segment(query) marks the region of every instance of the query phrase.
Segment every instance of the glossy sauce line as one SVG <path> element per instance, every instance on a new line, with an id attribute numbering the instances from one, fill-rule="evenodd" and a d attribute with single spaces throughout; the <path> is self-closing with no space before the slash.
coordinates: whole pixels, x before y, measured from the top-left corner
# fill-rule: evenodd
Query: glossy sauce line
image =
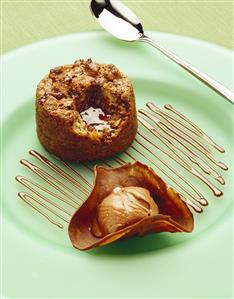
<path id="1" fill-rule="evenodd" d="M 86 187 L 87 191 L 90 191 L 90 188 L 92 188 L 92 185 L 80 174 L 73 168 L 68 164 L 66 162 L 59 158 L 57 158 L 66 168 L 72 172 L 77 176 L 87 185 L 88 189 Z"/>
<path id="2" fill-rule="evenodd" d="M 104 160 L 100 161 L 105 165 L 110 168 L 113 168 L 111 164 L 110 164 Z"/>
<path id="3" fill-rule="evenodd" d="M 36 190 L 31 187 L 31 185 L 43 191 L 49 195 L 50 195 L 55 198 L 65 203 L 71 207 L 75 209 L 77 209 L 77 205 L 76 205 L 72 203 L 66 199 L 63 198 L 59 195 L 51 191 L 43 186 L 42 186 L 34 181 L 31 180 L 27 178 L 21 176 L 17 176 L 16 179 L 16 180 L 30 190 L 36 194 L 40 197 L 44 196 L 40 194 Z M 71 215 L 68 211 L 68 214 L 67 211 L 64 211 L 64 212 L 71 216 Z M 56 207 L 59 208 L 61 207 Z M 45 200 L 47 200 L 46 198 Z"/>
<path id="4" fill-rule="evenodd" d="M 157 109 L 159 109 L 161 115 L 162 113 L 166 119 L 167 118 L 168 118 L 173 121 L 177 124 L 181 125 L 184 128 L 197 136 L 201 138 L 202 137 L 201 134 L 194 129 L 190 127 L 190 126 L 183 122 L 178 119 L 179 118 L 174 117 L 167 112 L 162 110 L 153 103 L 151 102 L 149 102 L 146 104 L 147 108 L 150 104 L 151 105 Z"/>
<path id="5" fill-rule="evenodd" d="M 172 112 L 178 116 L 183 120 L 189 124 L 189 125 L 193 127 L 193 128 L 197 133 L 198 134 L 211 145 L 215 148 L 222 153 L 226 152 L 225 151 L 224 148 L 219 145 L 215 142 L 214 142 L 212 138 L 210 137 L 196 125 L 184 115 L 176 110 L 176 109 L 171 106 L 173 105 L 167 104 L 163 106 L 165 107 L 164 108 Z"/>
<path id="6" fill-rule="evenodd" d="M 195 164 L 204 172 L 215 178 L 221 185 L 225 184 L 225 182 L 221 175 L 215 170 L 211 167 L 205 163 L 209 168 L 204 168 L 204 166 L 202 165 L 195 159 L 186 152 L 183 149 L 179 148 L 167 138 L 160 133 L 157 129 L 150 124 L 143 118 L 140 116 L 138 116 L 138 118 L 139 122 L 153 134 L 164 144 L 178 157 L 182 160 L 184 161 L 184 158 L 176 151 L 174 150 L 176 149 L 180 152 L 182 152 L 191 162 Z"/>
<path id="7" fill-rule="evenodd" d="M 81 162 L 81 163 L 85 168 L 89 170 L 93 173 L 93 167 L 89 166 L 87 163 Z"/>
<path id="8" fill-rule="evenodd" d="M 195 148 L 200 152 L 204 154 L 206 153 L 207 154 L 203 149 L 199 147 L 195 144 L 190 141 L 190 140 L 179 133 L 178 133 L 172 128 L 166 124 L 164 123 L 158 118 L 147 111 L 143 109 L 140 109 L 139 112 L 153 121 L 155 125 L 156 125 L 162 130 L 173 138 L 178 141 L 178 137 L 184 141 L 185 141 L 190 144 L 190 146 L 194 147 Z M 182 143 L 180 144 L 184 146 L 184 143 L 180 142 Z M 170 132 L 172 133 L 169 133 Z"/>
<path id="9" fill-rule="evenodd" d="M 79 189 L 83 194 L 88 195 L 89 193 L 89 191 L 77 181 L 72 177 L 64 171 L 59 167 L 45 157 L 33 150 L 30 150 L 29 153 L 33 156 L 35 157 L 44 164 L 48 166 L 49 168 L 53 170 L 64 179 L 74 186 L 75 187 L 79 188 Z"/>
<path id="10" fill-rule="evenodd" d="M 171 128 L 167 125 L 163 123 L 158 119 L 154 116 L 145 110 L 144 109 L 140 109 L 139 112 L 153 121 L 163 132 L 171 137 L 181 144 L 181 145 L 187 149 L 189 148 L 179 139 L 181 139 L 188 143 L 193 147 L 203 154 L 212 162 L 217 166 L 224 170 L 228 170 L 228 168 L 224 163 L 217 161 L 209 154 L 205 151 L 201 149 L 191 142 L 191 141 L 180 134 L 177 133 Z"/>
<path id="11" fill-rule="evenodd" d="M 61 207 L 43 195 L 34 189 L 24 181 L 22 177 L 18 176 L 17 178 L 16 176 L 16 180 L 19 182 L 35 194 L 42 199 L 51 205 L 65 213 L 70 216 L 72 216 L 72 214 L 71 214 L 66 210 L 62 207 Z"/>
<path id="12" fill-rule="evenodd" d="M 175 129 L 186 136 L 186 137 L 191 139 L 193 143 L 195 143 L 199 146 L 204 150 L 209 153 L 211 153 L 208 147 L 207 147 L 202 143 L 198 140 L 193 137 L 177 126 L 175 126 L 175 125 L 171 120 L 166 117 L 156 105 L 149 103 L 147 103 L 147 107 L 155 114 L 159 115 L 160 116 L 167 122 Z M 164 121 L 160 120 L 161 123 L 164 123 L 162 122 Z"/>
<path id="13" fill-rule="evenodd" d="M 55 211 L 31 195 L 28 194 L 24 192 L 19 192 L 18 195 L 21 199 L 31 207 L 38 212 L 50 222 L 54 225 L 55 225 L 61 229 L 65 228 L 64 227 L 61 223 L 59 223 L 54 220 L 46 213 L 41 209 L 34 204 L 28 199 L 30 199 L 36 202 L 40 205 L 42 206 L 61 219 L 68 223 L 68 220 L 64 218 L 59 214 Z"/>
<path id="14" fill-rule="evenodd" d="M 76 201 L 76 198 L 78 198 L 80 202 L 83 202 L 83 198 L 79 195 L 74 192 L 69 188 L 61 182 L 55 178 L 45 171 L 29 162 L 29 161 L 23 159 L 19 162 L 23 165 L 27 167 L 44 180 L 50 185 L 54 187 L 55 189 L 59 191 L 73 202 L 76 204 L 78 204 L 80 203 Z M 70 195 L 62 189 L 63 188 L 74 195 L 75 195 L 75 199 Z"/>
<path id="15" fill-rule="evenodd" d="M 115 156 L 111 158 L 119 164 L 119 165 L 123 165 L 127 163 L 122 159 L 116 156 Z"/>
<path id="16" fill-rule="evenodd" d="M 182 158 L 175 150 L 176 149 L 177 149 L 185 155 L 191 162 L 195 164 L 203 171 L 207 174 L 211 174 L 211 171 L 207 168 L 200 164 L 197 160 L 192 157 L 182 149 L 177 147 L 174 143 L 172 147 L 172 143 L 164 136 L 154 127 L 149 123 L 143 117 L 139 116 L 138 117 L 139 122 L 155 136 L 165 145 L 175 154 Z"/>
<path id="17" fill-rule="evenodd" d="M 174 142 L 174 140 L 178 142 L 181 145 L 189 152 L 196 157 L 205 163 L 210 169 L 211 170 L 217 175 L 217 180 L 219 180 L 221 184 L 224 184 L 225 182 L 220 174 L 211 166 L 208 163 L 202 156 L 197 153 L 192 149 L 189 147 L 179 139 L 173 136 L 168 130 L 161 128 L 162 132 L 163 130 L 164 135 L 163 135 L 159 132 L 158 127 L 153 127 L 155 132 L 157 129 L 157 133 L 165 139 L 171 144 L 179 150 L 181 150 L 181 149 L 177 147 L 177 146 Z M 170 139 L 167 137 L 166 137 L 167 135 L 171 137 L 173 138 L 171 139 Z M 141 120 L 143 119 L 142 117 Z M 145 121 L 146 123 L 146 120 Z"/>
<path id="18" fill-rule="evenodd" d="M 152 103 L 147 103 L 147 107 L 153 107 L 155 108 L 150 110 L 157 110 L 160 115 L 163 116 L 169 123 L 169 118 L 175 126 L 179 124 L 181 126 L 192 133 L 201 138 L 210 145 L 217 150 L 222 153 L 226 152 L 223 148 L 216 143 L 206 134 L 196 125 L 183 115 L 174 109 L 173 111 L 172 105 L 167 104 L 163 107 L 173 112 L 178 116 L 184 120 L 184 122 L 180 121 L 177 117 L 174 117 L 165 111 L 162 110 L 154 104 Z"/>
<path id="19" fill-rule="evenodd" d="M 215 196 L 220 196 L 224 193 L 216 187 L 199 172 L 189 164 L 186 162 L 184 160 L 182 164 L 177 158 L 176 158 L 170 154 L 165 151 L 160 147 L 156 144 L 147 138 L 146 140 L 152 145 L 168 156 L 195 176 L 205 183 L 211 190 Z M 140 144 L 144 147 L 144 146 L 141 142 Z M 135 139 L 135 141 L 140 142 Z"/>

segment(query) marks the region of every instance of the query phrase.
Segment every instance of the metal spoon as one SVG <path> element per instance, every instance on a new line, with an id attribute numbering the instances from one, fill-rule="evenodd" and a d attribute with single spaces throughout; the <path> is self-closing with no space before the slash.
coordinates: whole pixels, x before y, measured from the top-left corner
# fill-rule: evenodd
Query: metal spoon
<path id="1" fill-rule="evenodd" d="M 91 11 L 105 30 L 109 32 L 116 37 L 122 40 L 129 41 L 138 41 L 145 42 L 151 45 L 190 73 L 222 96 L 234 105 L 234 93 L 230 90 L 204 73 L 199 70 L 160 45 L 144 34 L 144 31 L 141 23 L 137 16 L 126 6 L 120 1 L 115 0 L 92 0 L 90 6 Z"/>

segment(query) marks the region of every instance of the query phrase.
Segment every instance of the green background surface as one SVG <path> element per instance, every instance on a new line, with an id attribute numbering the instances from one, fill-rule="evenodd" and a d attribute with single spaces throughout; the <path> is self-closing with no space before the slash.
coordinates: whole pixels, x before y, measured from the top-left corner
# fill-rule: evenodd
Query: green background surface
<path id="1" fill-rule="evenodd" d="M 91 15 L 89 11 L 89 1 L 42 1 L 38 0 L 28 1 L 12 1 L 1 1 L 2 39 L 1 51 L 5 52 L 29 43 L 55 36 L 75 32 L 96 30 L 101 28 Z M 153 30 L 178 34 L 189 36 L 213 42 L 228 48 L 233 48 L 233 1 L 219 0 L 221 1 L 201 0 L 181 0 L 177 1 L 173 0 L 149 1 L 129 1 L 122 1 L 127 4 L 139 17 L 143 23 L 145 30 Z"/>

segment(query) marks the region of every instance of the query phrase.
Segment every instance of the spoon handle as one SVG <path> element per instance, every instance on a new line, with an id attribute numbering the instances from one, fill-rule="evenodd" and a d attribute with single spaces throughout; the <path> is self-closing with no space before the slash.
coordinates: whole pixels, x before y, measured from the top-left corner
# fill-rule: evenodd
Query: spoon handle
<path id="1" fill-rule="evenodd" d="M 139 39 L 138 41 L 142 41 L 147 43 L 151 45 L 157 49 L 162 53 L 175 62 L 190 73 L 191 74 L 197 78 L 222 96 L 227 100 L 233 104 L 234 104 L 234 93 L 230 90 L 218 82 L 188 63 L 183 60 L 168 50 L 158 44 L 150 38 L 144 35 L 142 35 Z"/>

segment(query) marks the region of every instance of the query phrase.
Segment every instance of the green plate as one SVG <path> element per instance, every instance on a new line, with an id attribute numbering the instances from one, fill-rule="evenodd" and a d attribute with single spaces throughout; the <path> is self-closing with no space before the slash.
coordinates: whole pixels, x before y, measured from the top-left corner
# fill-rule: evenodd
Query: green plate
<path id="1" fill-rule="evenodd" d="M 3 78 L 2 93 L 4 105 L 3 110 L 2 171 L 3 183 L 2 209 L 3 213 L 2 228 L 2 248 L 3 296 L 8 298 L 19 297 L 41 298 L 52 297 L 56 298 L 107 297 L 202 298 L 232 297 L 232 247 L 233 241 L 232 204 L 233 200 L 232 171 L 233 159 L 232 155 L 233 141 L 232 126 L 233 106 L 148 45 L 119 41 L 102 32 L 91 32 L 59 37 L 33 44 L 13 51 L 3 56 Z M 129 76 L 134 85 L 138 107 L 144 107 L 147 101 L 154 101 L 160 108 L 167 102 L 189 117 L 226 149 L 226 154 L 216 154 L 217 159 L 224 161 L 230 168 L 228 172 L 222 172 L 227 184 L 221 188 L 225 196 L 216 199 L 209 190 L 197 180 L 191 177 L 191 181 L 204 193 L 209 201 L 209 206 L 205 208 L 203 214 L 195 215 L 195 231 L 190 234 L 156 234 L 117 242 L 104 247 L 85 252 L 78 251 L 71 246 L 66 230 L 61 230 L 51 224 L 18 198 L 17 193 L 23 189 L 14 179 L 16 175 L 34 176 L 18 162 L 23 158 L 34 160 L 27 154 L 30 148 L 46 154 L 40 145 L 35 133 L 34 110 L 34 96 L 37 83 L 52 67 L 73 62 L 78 58 L 90 58 L 99 62 L 113 63 Z M 190 38 L 160 33 L 152 32 L 148 34 L 163 45 L 230 88 L 233 82 L 232 71 L 233 52 L 221 47 Z M 89 174 L 78 165 L 73 165 L 85 175 Z"/>

